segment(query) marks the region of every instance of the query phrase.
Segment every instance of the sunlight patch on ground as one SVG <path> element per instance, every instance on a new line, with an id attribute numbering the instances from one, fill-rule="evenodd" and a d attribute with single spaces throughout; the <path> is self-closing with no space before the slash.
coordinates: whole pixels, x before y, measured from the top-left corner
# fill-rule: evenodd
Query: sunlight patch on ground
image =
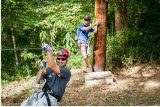
<path id="1" fill-rule="evenodd" d="M 126 76 L 127 76 L 135 74 L 139 72 L 139 70 L 143 67 L 141 66 L 136 66 L 131 68 L 129 68 L 128 70 L 124 70 L 126 71 L 121 73 Z"/>
<path id="2" fill-rule="evenodd" d="M 130 77 L 137 79 L 144 78 L 142 77 L 147 78 L 154 76 L 156 73 L 160 72 L 160 68 L 158 67 L 151 66 L 149 65 L 144 65 L 146 64 L 138 66 L 131 67 L 127 69 L 123 69 L 121 73 L 122 75 Z"/>
<path id="3" fill-rule="evenodd" d="M 117 80 L 117 82 L 112 83 L 114 84 L 108 85 L 104 85 L 102 86 L 106 88 L 103 90 L 101 90 L 101 92 L 105 92 L 103 93 L 108 92 L 118 92 L 126 90 L 127 90 L 131 87 L 129 85 L 131 81 L 128 79 L 124 79 L 126 80 Z"/>
<path id="4" fill-rule="evenodd" d="M 71 75 L 75 75 L 82 72 L 82 69 L 71 69 L 70 72 L 71 70 Z"/>
<path id="5" fill-rule="evenodd" d="M 160 82 L 159 81 L 147 80 L 149 81 L 139 83 L 139 87 L 140 86 L 144 87 L 145 90 L 152 90 L 160 88 Z"/>
<path id="6" fill-rule="evenodd" d="M 5 87 L 1 87 L 1 93 L 2 91 L 1 96 L 3 98 L 10 97 L 10 96 L 19 94 L 24 90 L 28 89 L 32 87 L 33 78 L 34 78 L 36 77 L 32 77 L 29 81 L 25 82 L 21 81 L 15 81 L 11 83 L 7 86 Z"/>
<path id="7" fill-rule="evenodd" d="M 150 90 L 160 88 L 160 82 L 156 81 L 154 81 L 148 80 L 148 81 L 144 83 L 144 89 L 146 90 Z"/>
<path id="8" fill-rule="evenodd" d="M 153 70 L 148 70 L 144 72 L 142 72 L 142 76 L 145 77 L 150 77 L 154 75 L 155 74 L 157 73 Z"/>

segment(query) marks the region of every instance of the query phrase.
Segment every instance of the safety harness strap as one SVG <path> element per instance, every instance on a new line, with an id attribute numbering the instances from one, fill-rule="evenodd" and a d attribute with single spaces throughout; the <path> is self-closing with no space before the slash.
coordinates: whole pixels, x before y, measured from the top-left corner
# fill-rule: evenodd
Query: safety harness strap
<path id="1" fill-rule="evenodd" d="M 59 96 L 55 95 L 50 89 L 47 84 L 47 82 L 43 88 L 44 94 L 46 97 L 46 101 L 47 99 L 48 106 L 52 106 L 51 105 L 50 99 L 48 94 L 52 95 L 54 97 L 58 100 L 58 103 L 60 101 Z"/>
<path id="2" fill-rule="evenodd" d="M 51 106 L 51 103 L 47 92 L 47 88 L 45 86 L 44 89 L 44 94 L 46 97 L 46 101 L 47 99 L 48 106 Z"/>

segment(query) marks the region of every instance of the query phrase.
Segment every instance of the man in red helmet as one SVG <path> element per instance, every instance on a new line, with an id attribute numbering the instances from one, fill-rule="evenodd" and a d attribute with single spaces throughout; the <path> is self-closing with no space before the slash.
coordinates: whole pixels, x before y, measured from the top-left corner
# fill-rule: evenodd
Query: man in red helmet
<path id="1" fill-rule="evenodd" d="M 57 106 L 59 101 L 60 101 L 65 91 L 66 86 L 70 79 L 71 75 L 71 74 L 70 70 L 66 68 L 67 60 L 68 62 L 69 53 L 66 49 L 62 49 L 58 50 L 58 52 L 56 58 L 56 63 L 54 62 L 54 58 L 55 58 L 52 54 L 52 49 L 48 44 L 44 44 L 43 47 L 43 49 L 45 49 L 47 56 L 48 67 L 44 76 L 44 73 L 42 78 L 46 80 L 46 82 L 43 88 L 42 87 L 42 92 L 41 92 L 37 94 L 37 93 L 33 95 L 26 100 L 20 105 L 23 106 Z M 37 82 L 37 83 L 41 83 L 40 82 L 39 80 L 35 82 Z"/>
<path id="2" fill-rule="evenodd" d="M 80 48 L 82 56 L 83 56 L 84 64 L 84 66 L 83 71 L 86 72 L 91 72 L 92 70 L 92 68 L 89 61 L 88 56 L 90 55 L 89 42 L 88 37 L 89 39 L 88 35 L 90 31 L 91 32 L 97 33 L 97 26 L 100 24 L 96 22 L 96 23 L 90 25 L 90 21 L 91 21 L 90 17 L 86 15 L 84 18 L 84 22 L 78 26 L 77 30 L 77 34 L 76 38 L 78 41 L 77 40 L 78 44 L 79 49 Z M 94 30 L 93 27 L 93 26 L 95 26 Z"/>

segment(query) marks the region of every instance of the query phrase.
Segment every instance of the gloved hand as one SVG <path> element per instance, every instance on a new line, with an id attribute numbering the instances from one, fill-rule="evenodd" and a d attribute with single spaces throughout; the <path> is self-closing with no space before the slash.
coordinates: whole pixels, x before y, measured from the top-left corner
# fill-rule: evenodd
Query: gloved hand
<path id="1" fill-rule="evenodd" d="M 42 45 L 42 49 L 44 49 L 46 51 L 51 51 L 52 49 L 52 47 L 45 43 L 45 44 Z"/>
<path id="2" fill-rule="evenodd" d="M 97 26 L 101 23 L 99 22 L 97 22 L 90 25 L 91 26 Z"/>
<path id="3" fill-rule="evenodd" d="M 99 24 L 101 23 L 97 21 L 95 24 L 97 26 L 101 25 Z"/>

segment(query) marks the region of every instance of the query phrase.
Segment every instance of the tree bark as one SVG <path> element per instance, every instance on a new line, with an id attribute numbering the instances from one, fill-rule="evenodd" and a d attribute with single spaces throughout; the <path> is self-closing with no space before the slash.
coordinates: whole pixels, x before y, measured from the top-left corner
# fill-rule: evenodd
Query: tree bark
<path id="1" fill-rule="evenodd" d="M 13 25 L 13 15 L 12 4 L 10 3 L 9 11 L 10 13 L 11 27 L 11 33 L 13 44 L 14 49 L 14 53 L 16 65 L 17 67 L 19 65 L 18 61 L 18 57 L 16 49 L 16 42 L 14 34 Z M 11 20 L 11 18 L 12 18 L 12 19 Z"/>
<path id="2" fill-rule="evenodd" d="M 123 32 L 121 32 L 123 28 L 127 28 L 128 26 L 128 21 L 127 14 L 128 16 L 127 9 L 127 0 L 119 0 L 116 5 L 115 10 L 115 26 L 116 34 L 120 34 L 119 35 Z"/>
<path id="3" fill-rule="evenodd" d="M 106 14 L 108 10 L 107 11 L 108 6 L 108 2 L 105 2 L 105 0 L 95 0 L 95 17 L 96 21 L 100 22 L 100 24 L 97 29 L 98 31 L 95 35 L 94 40 L 94 44 L 93 59 L 93 67 L 94 71 L 103 71 L 105 70 L 106 60 L 106 38 L 107 34 L 106 36 L 107 32 L 106 34 L 107 31 L 106 24 L 107 26 L 106 22 L 107 14 Z"/>
<path id="4" fill-rule="evenodd" d="M 127 0 L 124 0 L 123 5 L 123 9 L 124 17 L 123 15 L 124 27 L 127 28 L 128 28 L 128 17 L 127 4 Z"/>
<path id="5" fill-rule="evenodd" d="M 17 67 L 19 65 L 17 52 L 16 49 L 16 42 L 15 37 L 13 32 L 13 28 L 11 29 L 12 31 L 12 39 L 14 48 L 14 52 L 16 65 Z"/>

